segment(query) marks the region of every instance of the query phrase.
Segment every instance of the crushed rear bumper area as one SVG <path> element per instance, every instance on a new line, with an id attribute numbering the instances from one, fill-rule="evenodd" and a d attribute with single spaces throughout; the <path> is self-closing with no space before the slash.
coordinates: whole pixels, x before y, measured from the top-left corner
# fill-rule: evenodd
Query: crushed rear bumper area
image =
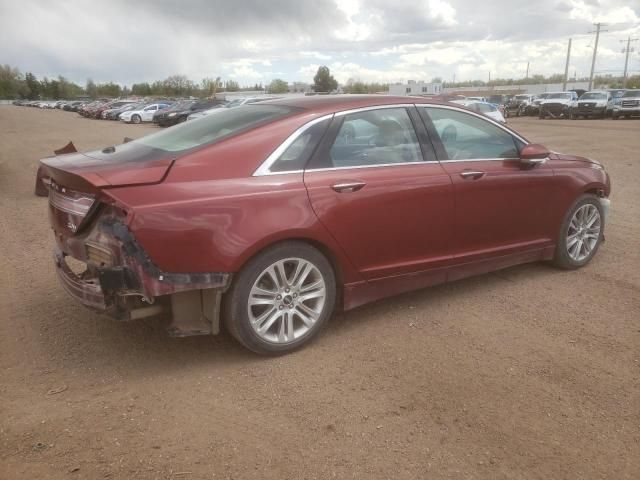
<path id="1" fill-rule="evenodd" d="M 215 334 L 219 332 L 219 316 L 221 296 L 231 282 L 231 273 L 174 273 L 162 271 L 154 264 L 129 230 L 119 219 L 108 215 L 98 220 L 87 235 L 59 238 L 54 253 L 56 272 L 65 291 L 80 303 L 93 310 L 119 320 L 133 320 L 163 313 L 171 314 L 169 332 L 176 336 Z"/>

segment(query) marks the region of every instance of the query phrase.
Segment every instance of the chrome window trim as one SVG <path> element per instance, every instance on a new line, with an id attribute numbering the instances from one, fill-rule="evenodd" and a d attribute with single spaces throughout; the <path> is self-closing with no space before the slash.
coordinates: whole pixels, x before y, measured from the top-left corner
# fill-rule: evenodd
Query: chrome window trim
<path id="1" fill-rule="evenodd" d="M 345 110 L 337 112 L 335 112 L 335 116 L 338 117 L 356 113 L 364 112 L 366 111 L 383 109 L 402 108 L 415 107 L 415 104 L 411 103 L 401 104 L 388 104 L 372 106 L 356 108 L 356 109 Z"/>
<path id="2" fill-rule="evenodd" d="M 292 143 L 296 141 L 305 131 L 314 125 L 328 119 L 332 118 L 335 114 L 331 113 L 314 119 L 306 123 L 297 129 L 278 146 L 262 163 L 254 172 L 252 176 L 257 176 L 274 175 L 303 172 L 303 170 L 295 170 L 272 172 L 269 170 L 273 165 Z"/>
<path id="3" fill-rule="evenodd" d="M 291 174 L 295 174 L 307 172 L 318 172 L 351 169 L 356 169 L 425 164 L 467 162 L 521 160 L 517 158 L 484 158 L 462 159 L 410 162 L 368 165 L 339 167 L 332 167 L 300 170 L 302 169 L 272 172 L 269 170 L 275 162 L 293 142 L 309 128 L 318 123 L 325 120 L 350 114 L 373 110 L 383 109 L 416 107 L 448 109 L 475 116 L 498 127 L 507 133 L 517 138 L 526 145 L 531 144 L 527 140 L 503 126 L 498 122 L 488 116 L 461 109 L 454 106 L 423 103 L 404 103 L 402 104 L 390 104 L 370 106 L 336 112 L 319 117 L 306 123 L 293 132 L 283 143 L 278 146 L 254 172 L 251 176 L 265 176 Z"/>

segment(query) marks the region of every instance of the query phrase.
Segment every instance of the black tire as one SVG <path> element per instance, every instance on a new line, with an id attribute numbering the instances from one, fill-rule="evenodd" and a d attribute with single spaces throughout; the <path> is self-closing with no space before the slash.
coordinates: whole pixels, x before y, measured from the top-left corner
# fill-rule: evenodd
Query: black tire
<path id="1" fill-rule="evenodd" d="M 545 119 L 546 115 L 544 114 L 542 110 L 540 110 L 538 117 L 540 119 Z"/>
<path id="2" fill-rule="evenodd" d="M 592 194 L 583 194 L 573 204 L 566 214 L 557 237 L 556 248 L 553 261 L 554 265 L 560 268 L 570 270 L 580 268 L 587 264 L 595 255 L 604 238 L 605 222 L 604 214 L 599 198 Z M 595 245 L 587 257 L 579 261 L 572 258 L 569 254 L 567 246 L 567 238 L 570 224 L 573 217 L 577 210 L 587 204 L 595 205 L 599 213 L 601 225 L 599 235 Z"/>
<path id="3" fill-rule="evenodd" d="M 141 122 L 141 117 L 138 115 L 133 115 L 131 119 L 132 123 L 136 124 L 140 124 Z"/>
<path id="4" fill-rule="evenodd" d="M 182 116 L 178 118 L 177 123 L 183 123 L 187 120 L 187 116 Z"/>
<path id="5" fill-rule="evenodd" d="M 293 351 L 314 338 L 327 322 L 333 312 L 336 298 L 336 284 L 335 275 L 331 264 L 320 251 L 308 244 L 297 241 L 287 241 L 269 248 L 263 251 L 250 260 L 234 278 L 231 287 L 225 294 L 223 300 L 223 308 L 224 324 L 231 335 L 240 343 L 253 352 L 264 355 L 277 355 Z M 251 290 L 254 284 L 266 269 L 277 261 L 290 258 L 299 258 L 312 263 L 319 271 L 325 283 L 326 294 L 323 308 L 314 324 L 303 336 L 288 343 L 274 343 L 261 338 L 251 325 L 249 317 L 249 310 L 248 303 Z"/>
<path id="6" fill-rule="evenodd" d="M 612 113 L 612 117 L 611 115 L 612 120 L 617 120 L 619 117 L 620 116 L 616 113 Z"/>

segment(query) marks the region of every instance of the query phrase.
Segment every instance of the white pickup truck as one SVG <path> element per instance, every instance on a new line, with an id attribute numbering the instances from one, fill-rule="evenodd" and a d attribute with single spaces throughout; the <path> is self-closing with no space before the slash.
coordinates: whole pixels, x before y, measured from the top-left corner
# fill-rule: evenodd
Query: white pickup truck
<path id="1" fill-rule="evenodd" d="M 563 92 L 549 92 L 544 100 L 540 102 L 539 118 L 543 119 L 547 117 L 556 118 L 569 118 L 572 107 L 576 104 L 578 97 L 577 92 L 572 91 L 567 91 Z"/>
<path id="2" fill-rule="evenodd" d="M 585 93 L 581 96 L 571 110 L 570 117 L 574 119 L 582 117 L 586 118 L 593 117 L 605 118 L 612 110 L 614 102 L 612 94 L 605 90 L 594 90 Z"/>

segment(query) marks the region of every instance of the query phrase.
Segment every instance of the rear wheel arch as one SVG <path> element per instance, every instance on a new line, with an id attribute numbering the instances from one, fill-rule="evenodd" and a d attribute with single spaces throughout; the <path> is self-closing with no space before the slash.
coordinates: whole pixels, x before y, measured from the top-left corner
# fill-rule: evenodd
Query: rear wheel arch
<path id="1" fill-rule="evenodd" d="M 293 236 L 285 238 L 274 239 L 263 244 L 255 246 L 247 256 L 242 260 L 235 272 L 240 272 L 244 267 L 256 257 L 265 251 L 277 247 L 282 244 L 289 243 L 303 243 L 315 248 L 328 260 L 333 270 L 335 277 L 337 287 L 341 287 L 344 283 L 343 267 L 331 248 L 321 241 L 309 237 L 299 236 Z"/>

